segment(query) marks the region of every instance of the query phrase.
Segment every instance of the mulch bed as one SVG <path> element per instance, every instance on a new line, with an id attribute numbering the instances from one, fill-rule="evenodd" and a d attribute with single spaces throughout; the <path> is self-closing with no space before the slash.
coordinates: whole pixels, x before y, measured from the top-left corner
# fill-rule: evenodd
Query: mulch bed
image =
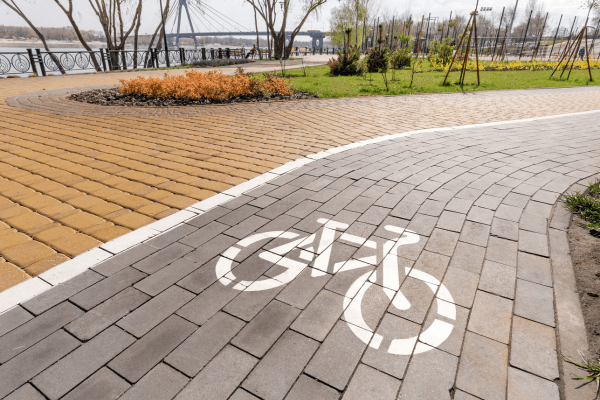
<path id="1" fill-rule="evenodd" d="M 589 345 L 589 356 L 595 360 L 600 359 L 600 242 L 599 233 L 579 226 L 580 223 L 587 223 L 580 218 L 574 215 L 572 224 L 568 232 L 569 241 L 571 253 L 578 290 L 585 322 Z M 579 362 L 578 355 L 568 355 Z"/>
<path id="2" fill-rule="evenodd" d="M 66 99 L 92 104 L 104 106 L 154 107 L 171 107 L 226 104 L 281 101 L 305 99 L 313 99 L 318 97 L 310 93 L 296 89 L 293 95 L 286 96 L 239 97 L 226 100 L 201 99 L 154 98 L 120 93 L 119 88 L 112 88 L 110 89 L 98 89 L 72 94 Z"/>

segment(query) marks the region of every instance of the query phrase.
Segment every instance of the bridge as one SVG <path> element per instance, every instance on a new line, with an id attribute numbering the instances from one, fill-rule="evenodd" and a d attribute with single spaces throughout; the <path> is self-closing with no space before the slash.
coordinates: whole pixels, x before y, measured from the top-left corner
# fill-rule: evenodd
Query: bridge
<path id="1" fill-rule="evenodd" d="M 252 31 L 228 17 L 204 2 L 195 3 L 188 0 L 178 0 L 177 6 L 170 9 L 167 16 L 167 21 L 172 20 L 173 24 L 172 30 L 175 30 L 175 23 L 177 26 L 175 33 L 166 33 L 167 39 L 172 46 L 175 39 L 174 45 L 178 47 L 180 38 L 190 38 L 194 39 L 195 46 L 198 47 L 197 37 L 218 36 L 230 37 L 233 36 L 257 36 L 257 31 Z M 322 49 L 326 33 L 316 30 L 307 30 L 309 31 L 299 32 L 296 36 L 309 36 L 312 40 L 312 47 L 318 49 Z M 187 33 L 181 31 L 181 21 L 186 13 L 191 32 Z M 286 32 L 286 45 L 291 39 L 292 32 Z M 200 32 L 199 27 L 201 23 L 210 32 Z M 214 27 L 220 25 L 224 27 L 223 31 L 216 31 Z M 269 32 L 258 32 L 259 36 L 270 36 Z M 195 16 L 194 20 L 197 24 L 193 24 L 192 15 Z"/>
<path id="2" fill-rule="evenodd" d="M 256 31 L 252 32 L 238 32 L 233 31 L 229 32 L 199 32 L 183 33 L 185 32 L 171 33 L 166 35 L 170 44 L 173 44 L 173 39 L 175 39 L 175 45 L 178 45 L 180 38 L 185 38 L 208 37 L 225 36 L 223 37 L 238 36 L 249 36 L 256 37 L 257 33 Z M 296 36 L 309 36 L 312 40 L 312 48 L 321 49 L 325 38 L 325 33 L 317 30 L 311 30 L 303 32 L 298 32 Z M 286 32 L 286 45 L 291 38 L 292 32 Z M 269 36 L 269 32 L 263 32 L 259 31 L 258 36 Z"/>

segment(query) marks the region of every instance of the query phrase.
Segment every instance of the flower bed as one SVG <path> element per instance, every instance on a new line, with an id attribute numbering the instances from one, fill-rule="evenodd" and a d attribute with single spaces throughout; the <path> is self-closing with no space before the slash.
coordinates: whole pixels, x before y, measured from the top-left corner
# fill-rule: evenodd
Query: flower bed
<path id="1" fill-rule="evenodd" d="M 202 99 L 222 101 L 237 98 L 253 97 L 288 96 L 293 94 L 294 90 L 287 86 L 287 82 L 280 78 L 269 76 L 258 76 L 244 73 L 241 69 L 234 76 L 227 76 L 218 71 L 199 72 L 195 71 L 186 71 L 185 75 L 166 75 L 162 78 L 150 78 L 140 77 L 129 80 L 120 80 L 122 85 L 119 89 L 121 93 L 126 94 L 154 98 L 195 99 Z"/>

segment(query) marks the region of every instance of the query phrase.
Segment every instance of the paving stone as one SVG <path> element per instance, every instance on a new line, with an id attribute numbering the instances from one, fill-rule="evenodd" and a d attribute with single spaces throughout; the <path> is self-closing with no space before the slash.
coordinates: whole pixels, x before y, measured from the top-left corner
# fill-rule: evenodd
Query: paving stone
<path id="1" fill-rule="evenodd" d="M 289 215 L 284 214 L 276 218 L 260 228 L 255 231 L 258 233 L 274 231 L 286 231 L 300 221 L 300 219 Z"/>
<path id="2" fill-rule="evenodd" d="M 516 193 L 510 193 L 503 199 L 502 203 L 505 204 L 515 207 L 522 208 L 526 207 L 527 204 L 529 200 L 529 196 L 524 195 Z"/>
<path id="3" fill-rule="evenodd" d="M 58 399 L 64 395 L 99 369 L 126 348 L 135 342 L 135 338 L 113 326 L 103 332 L 87 343 L 83 345 L 49 368 L 44 371 L 33 379 L 33 384 L 50 399 Z"/>
<path id="4" fill-rule="evenodd" d="M 416 341 L 406 348 L 397 349 L 392 346 L 392 341 L 396 339 L 404 339 L 418 336 L 421 326 L 412 322 L 389 313 L 386 313 L 381 323 L 375 333 L 383 338 L 378 347 L 369 346 L 362 357 L 362 362 L 376 369 L 400 379 L 404 377 L 405 372 L 409 362 L 410 356 L 415 345 Z M 394 354 L 402 351 L 403 354 Z"/>
<path id="5" fill-rule="evenodd" d="M 237 237 L 243 235 L 243 232 L 248 230 L 252 223 L 259 221 L 266 223 L 268 220 L 273 219 L 283 214 L 297 205 L 297 202 L 289 201 L 283 199 L 261 210 L 254 215 L 238 223 L 234 227 L 238 227 L 236 230 L 228 231 L 228 234 L 235 233 Z M 306 192 L 313 193 L 313 192 L 306 191 Z"/>
<path id="6" fill-rule="evenodd" d="M 0 363 L 4 364 L 6 362 L 56 331 L 73 320 L 80 316 L 83 312 L 72 304 L 65 302 L 51 309 L 31 320 L 12 330 L 0 338 Z"/>
<path id="7" fill-rule="evenodd" d="M 518 241 L 518 225 L 516 222 L 498 218 L 495 216 L 492 222 L 491 235 L 499 237 L 505 239 L 514 241 Z"/>
<path id="8" fill-rule="evenodd" d="M 192 233 L 186 236 L 179 240 L 179 243 L 193 248 L 197 248 L 214 238 L 216 236 L 231 228 L 230 226 L 219 222 L 214 221 L 209 223 L 201 228 L 197 229 Z"/>
<path id="9" fill-rule="evenodd" d="M 211 318 L 228 303 L 241 292 L 230 287 L 224 286 L 219 280 L 197 296 L 177 312 L 178 315 L 198 325 L 202 325 Z M 214 268 L 212 272 L 214 275 Z"/>
<path id="10" fill-rule="evenodd" d="M 174 398 L 177 400 L 203 400 L 201 399 L 214 400 L 227 399 L 255 366 L 258 360 L 250 355 L 240 350 L 228 345 Z"/>
<path id="11" fill-rule="evenodd" d="M 300 312 L 300 311 L 284 303 L 274 300 L 265 307 L 249 324 L 245 326 L 231 342 L 235 346 L 249 353 L 258 357 L 262 357 L 272 345 L 290 325 Z"/>
<path id="12" fill-rule="evenodd" d="M 523 213 L 536 215 L 541 216 L 547 219 L 550 218 L 551 213 L 552 209 L 552 205 L 538 202 L 531 200 L 527 204 Z"/>
<path id="13" fill-rule="evenodd" d="M 487 225 L 491 225 L 494 213 L 492 210 L 491 210 L 475 206 L 473 206 L 468 213 L 466 218 L 467 220 Z"/>
<path id="14" fill-rule="evenodd" d="M 359 278 L 366 282 L 368 277 L 367 273 L 375 270 L 375 267 L 367 263 L 355 260 L 349 260 L 333 277 L 327 284 L 325 288 L 331 291 L 347 297 L 352 298 L 358 293 L 358 288 L 352 287 Z"/>
<path id="15" fill-rule="evenodd" d="M 186 221 L 186 223 L 195 227 L 200 228 L 206 225 L 211 222 L 216 220 L 232 212 L 231 210 L 221 206 L 218 206 L 196 217 Z M 265 191 L 273 185 L 263 185 L 262 187 Z M 254 189 L 259 191 L 260 188 Z"/>
<path id="16" fill-rule="evenodd" d="M 126 267 L 120 271 L 84 290 L 71 297 L 70 301 L 87 311 L 123 290 L 139 281 L 148 275 L 136 269 L 130 267 Z"/>
<path id="17" fill-rule="evenodd" d="M 496 237 L 490 237 L 488 243 L 485 259 L 491 261 L 517 268 L 517 242 Z"/>
<path id="18" fill-rule="evenodd" d="M 484 247 L 487 245 L 490 229 L 489 225 L 482 224 L 469 221 L 466 221 L 463 227 L 459 240 L 462 242 Z"/>
<path id="19" fill-rule="evenodd" d="M 469 317 L 469 310 L 460 306 L 455 306 L 456 316 L 454 320 L 441 315 L 436 311 L 439 307 L 440 301 L 434 303 L 436 307 L 432 307 L 423 326 L 423 331 L 419 337 L 419 342 L 421 342 L 456 356 L 460 355 Z M 428 330 L 437 319 L 437 324 L 444 322 L 453 326 L 452 330 L 449 336 L 441 343 L 437 332 L 433 331 L 429 332 Z"/>
<path id="20" fill-rule="evenodd" d="M 241 195 L 237 197 L 222 204 L 221 206 L 227 208 L 231 210 L 234 210 L 244 205 L 253 200 L 253 197 L 244 195 Z"/>
<path id="21" fill-rule="evenodd" d="M 105 261 L 91 268 L 93 270 L 105 276 L 110 276 L 135 263 L 147 257 L 157 251 L 157 249 L 151 246 L 144 244 L 140 244 L 112 257 Z"/>
<path id="22" fill-rule="evenodd" d="M 339 320 L 333 329 L 311 360 L 305 370 L 306 374 L 315 378 L 341 391 L 345 389 L 362 355 L 364 350 L 367 345 L 363 342 L 351 331 L 346 322 Z M 372 333 L 355 327 L 368 342 L 372 338 Z"/>
<path id="23" fill-rule="evenodd" d="M 310 264 L 310 266 L 323 272 L 334 273 L 338 271 L 346 261 L 356 254 L 355 258 L 368 258 L 364 262 L 376 263 L 376 257 L 371 255 L 374 251 L 373 249 L 365 247 L 364 245 L 357 250 L 356 247 L 352 246 L 336 241 L 332 246 L 330 251 L 324 251 Z M 369 257 L 364 257 L 366 252 Z"/>
<path id="24" fill-rule="evenodd" d="M 245 326 L 244 322 L 237 319 L 222 312 L 219 312 L 188 338 L 170 354 L 165 358 L 165 362 L 190 377 L 195 377 L 214 356 L 218 354 L 225 345 Z"/>
<path id="25" fill-rule="evenodd" d="M 395 294 L 395 290 L 387 289 L 368 281 L 361 287 L 358 295 L 350 302 L 342 316 L 343 320 L 366 330 L 373 331 L 377 328 Z"/>
<path id="26" fill-rule="evenodd" d="M 370 398 L 368 399 L 394 400 L 400 387 L 400 380 L 396 379 L 363 364 L 360 363 L 344 394 L 343 399 L 349 400 Z"/>
<path id="27" fill-rule="evenodd" d="M 237 389 L 229 399 L 232 400 L 255 400 L 259 399 L 259 398 L 253 395 L 242 389 Z"/>
<path id="28" fill-rule="evenodd" d="M 456 386 L 457 388 L 481 398 L 493 400 L 502 400 L 506 399 L 507 380 L 508 358 L 508 346 L 471 332 L 466 332 L 460 364 L 456 380 Z"/>
<path id="29" fill-rule="evenodd" d="M 20 306 L 17 306 L 8 311 L 7 311 L 0 315 L 0 336 L 4 336 L 3 335 L 22 325 L 28 321 L 34 318 L 33 316 Z"/>
<path id="30" fill-rule="evenodd" d="M 437 285 L 442 279 L 448 266 L 450 259 L 450 257 L 427 251 L 423 251 L 414 266 L 414 269 L 428 274 L 438 281 L 431 280 L 432 283 Z M 410 276 L 421 278 L 419 276 L 415 275 L 414 270 L 410 272 Z"/>
<path id="31" fill-rule="evenodd" d="M 154 247 L 156 249 L 160 249 L 164 248 L 181 239 L 197 231 L 198 229 L 197 227 L 187 224 L 181 224 L 145 242 L 146 245 Z"/>
<path id="32" fill-rule="evenodd" d="M 414 355 L 408 370 L 398 397 L 398 399 L 450 399 L 450 390 L 453 386 L 459 358 L 434 348 L 426 352 Z"/>
<path id="33" fill-rule="evenodd" d="M 216 221 L 230 226 L 234 226 L 252 215 L 262 210 L 259 208 L 247 205 L 244 205 L 240 207 L 217 219 Z M 279 198 L 274 191 L 270 192 L 270 196 Z M 289 186 L 292 190 L 296 190 L 298 188 Z M 280 190 L 281 189 L 276 189 L 276 191 Z"/>
<path id="34" fill-rule="evenodd" d="M 277 199 L 266 195 L 259 197 L 247 203 L 250 205 L 253 206 L 260 208 L 264 208 L 272 204 L 277 201 Z"/>
<path id="35" fill-rule="evenodd" d="M 275 298 L 278 300 L 299 309 L 305 309 L 312 300 L 321 290 L 325 286 L 332 276 L 329 274 L 309 268 L 305 268 L 302 272 L 279 293 Z"/>
<path id="36" fill-rule="evenodd" d="M 390 212 L 390 215 L 396 217 L 411 220 L 420 207 L 420 204 L 411 203 L 402 201 Z"/>
<path id="37" fill-rule="evenodd" d="M 446 203 L 444 202 L 431 200 L 427 199 L 421 206 L 418 211 L 420 214 L 431 215 L 429 216 L 439 217 L 444 209 Z"/>
<path id="38" fill-rule="evenodd" d="M 118 326 L 137 337 L 140 338 L 183 306 L 195 297 L 192 293 L 176 286 L 172 286 L 131 313 L 117 323 Z"/>
<path id="39" fill-rule="evenodd" d="M 8 396 L 3 399 L 8 400 L 45 400 L 46 398 L 38 391 L 34 387 L 29 384 L 26 384 L 21 387 Z"/>
<path id="40" fill-rule="evenodd" d="M 497 219 L 498 218 L 515 222 L 518 222 L 522 214 L 523 208 L 516 207 L 504 204 L 501 204 L 496 211 L 494 215 Z"/>
<path id="41" fill-rule="evenodd" d="M 436 228 L 433 231 L 425 247 L 425 251 L 426 250 L 448 256 L 452 256 L 454 250 L 459 238 L 459 234 L 458 233 Z"/>
<path id="42" fill-rule="evenodd" d="M 505 344 L 509 343 L 511 324 L 513 302 L 511 300 L 481 291 L 477 291 L 468 326 L 468 330 Z"/>
<path id="43" fill-rule="evenodd" d="M 305 200 L 284 213 L 288 215 L 299 218 L 304 218 L 321 206 L 323 204 L 318 202 L 310 200 Z"/>
<path id="44" fill-rule="evenodd" d="M 477 246 L 459 241 L 450 262 L 450 267 L 460 268 L 473 273 L 480 274 L 484 260 L 486 248 L 484 247 Z"/>
<path id="45" fill-rule="evenodd" d="M 479 400 L 479 399 L 465 392 L 458 390 L 455 391 L 454 400 Z"/>
<path id="46" fill-rule="evenodd" d="M 474 206 L 475 206 L 491 210 L 496 210 L 502 201 L 504 196 L 498 197 L 487 194 L 483 194 L 475 201 Z M 491 188 L 486 191 L 487 193 Z"/>
<path id="47" fill-rule="evenodd" d="M 292 331 L 286 331 L 257 365 L 242 385 L 245 389 L 261 398 L 268 400 L 272 400 L 283 399 L 318 348 L 319 343 Z"/>
<path id="48" fill-rule="evenodd" d="M 473 200 L 469 200 L 461 198 L 453 198 L 445 207 L 446 210 L 456 212 L 456 213 L 467 214 L 473 203 Z"/>
<path id="49" fill-rule="evenodd" d="M 142 280 L 134 285 L 135 288 L 152 296 L 155 296 L 174 284 L 200 267 L 198 264 L 186 259 L 178 259 L 169 265 Z"/>
<path id="50" fill-rule="evenodd" d="M 306 400 L 310 399 L 329 400 L 339 400 L 340 396 L 338 392 L 334 389 L 309 377 L 305 375 L 301 375 L 294 385 L 285 400 Z"/>
<path id="51" fill-rule="evenodd" d="M 2 398 L 15 390 L 39 373 L 79 346 L 80 342 L 62 330 L 59 330 L 38 343 L 26 349 L 14 358 L 0 366 L 0 396 Z"/>
<path id="52" fill-rule="evenodd" d="M 160 324 L 118 356 L 111 361 L 108 365 L 111 369 L 132 383 L 136 382 L 140 379 L 174 349 L 196 330 L 197 326 L 175 315 L 173 315 Z"/>
<path id="53" fill-rule="evenodd" d="M 418 234 L 425 236 L 430 236 L 437 223 L 438 218 L 418 213 L 411 219 L 407 229 Z"/>
<path id="54" fill-rule="evenodd" d="M 522 230 L 519 230 L 519 251 L 521 251 L 538 255 L 545 257 L 549 257 L 548 240 L 545 234 L 536 233 Z"/>
<path id="55" fill-rule="evenodd" d="M 376 206 L 379 206 L 392 209 L 393 208 L 401 201 L 404 196 L 405 195 L 401 193 L 399 194 L 385 193 L 380 197 L 379 197 L 375 203 Z"/>
<path id="56" fill-rule="evenodd" d="M 223 308 L 223 311 L 247 322 L 251 320 L 270 302 L 279 294 L 284 287 L 284 284 L 275 288 L 267 290 L 255 291 L 245 290 Z"/>
<path id="57" fill-rule="evenodd" d="M 434 296 L 434 293 L 427 283 L 411 277 L 407 277 L 402 284 L 398 295 L 403 294 L 410 304 L 409 309 L 399 309 L 394 306 L 394 301 L 390 306 L 388 311 L 393 314 L 419 324 L 423 323 L 426 315 Z"/>
<path id="58" fill-rule="evenodd" d="M 335 293 L 323 289 L 313 300 L 303 312 L 299 315 L 290 328 L 318 341 L 322 342 L 333 327 L 343 311 L 344 297 Z"/>
<path id="59" fill-rule="evenodd" d="M 188 378 L 170 367 L 161 363 L 156 366 L 147 374 L 134 386 L 118 399 L 123 400 L 135 400 L 158 399 L 171 399 L 189 382 Z"/>
<path id="60" fill-rule="evenodd" d="M 544 190 L 538 190 L 532 198 L 533 201 L 535 201 L 552 205 L 555 203 L 560 195 L 560 193 L 557 193 Z"/>
<path id="61" fill-rule="evenodd" d="M 466 217 L 465 214 L 462 214 L 445 210 L 442 213 L 437 223 L 437 228 L 443 229 L 456 232 L 460 232 L 464 223 Z"/>
<path id="62" fill-rule="evenodd" d="M 447 270 L 442 283 L 449 291 L 452 297 L 452 302 L 467 308 L 471 308 L 472 307 L 479 280 L 479 275 L 466 270 L 453 267 L 447 268 Z M 443 300 L 451 301 L 447 299 L 442 296 Z"/>
<path id="63" fill-rule="evenodd" d="M 513 322 L 513 326 L 511 342 L 511 353 L 510 364 L 515 367 L 542 377 L 551 381 L 555 380 L 559 377 L 556 347 L 555 329 L 544 325 L 515 316 Z"/>
<path id="64" fill-rule="evenodd" d="M 519 229 L 525 230 L 542 234 L 546 235 L 548 220 L 544 217 L 539 215 L 527 214 L 523 214 L 519 222 Z"/>
<path id="65" fill-rule="evenodd" d="M 479 289 L 494 294 L 511 299 L 514 299 L 516 280 L 516 274 L 517 272 L 515 268 L 505 265 L 486 260 L 483 269 L 479 283 Z"/>
<path id="66" fill-rule="evenodd" d="M 549 259 L 531 254 L 520 252 L 518 254 L 518 263 L 517 274 L 518 278 L 551 287 L 552 285 L 552 273 Z"/>
<path id="67" fill-rule="evenodd" d="M 324 203 L 326 202 L 340 193 L 340 190 L 335 190 L 330 188 L 326 188 L 320 190 L 314 195 L 309 198 L 309 200 L 315 201 L 320 203 Z"/>
<path id="68" fill-rule="evenodd" d="M 313 233 L 322 228 L 323 224 L 319 223 L 318 220 L 322 218 L 328 219 L 332 219 L 333 216 L 331 214 L 327 214 L 319 211 L 315 211 L 295 225 L 294 224 L 294 228 L 307 233 Z"/>
<path id="69" fill-rule="evenodd" d="M 231 246 L 235 244 L 238 240 L 229 236 L 221 234 L 212 239 L 200 247 L 185 256 L 188 259 L 201 265 L 207 262 L 224 251 Z"/>
<path id="70" fill-rule="evenodd" d="M 63 398 L 68 400 L 83 399 L 96 400 L 107 399 L 115 399 L 129 389 L 130 385 L 124 380 L 107 368 L 102 368 L 67 395 Z"/>
<path id="71" fill-rule="evenodd" d="M 510 367 L 508 371 L 508 387 L 507 400 L 535 400 L 539 399 L 558 400 L 560 399 L 559 390 L 557 384 L 527 373 L 523 371 Z"/>
<path id="72" fill-rule="evenodd" d="M 143 304 L 151 298 L 149 296 L 131 287 L 126 289 L 87 312 L 67 325 L 65 329 L 80 340 L 86 341 L 92 338 L 105 329 L 119 320 L 130 312 Z"/>
<path id="73" fill-rule="evenodd" d="M 167 265 L 189 253 L 193 248 L 180 243 L 175 243 L 134 264 L 132 267 L 151 275 Z"/>
<path id="74" fill-rule="evenodd" d="M 378 225 L 387 217 L 390 212 L 391 211 L 387 208 L 375 206 L 372 206 L 358 218 L 359 223 L 360 222 L 368 223 L 374 225 Z"/>
<path id="75" fill-rule="evenodd" d="M 524 280 L 518 279 L 517 284 L 515 307 L 514 314 L 553 327 L 555 326 L 554 297 L 553 288 L 541 285 Z"/>
<path id="76" fill-rule="evenodd" d="M 105 277 L 91 270 L 87 270 L 81 274 L 69 280 L 63 284 L 55 286 L 52 288 L 23 303 L 22 306 L 35 315 L 38 315 L 51 308 L 75 294 L 99 281 Z"/>

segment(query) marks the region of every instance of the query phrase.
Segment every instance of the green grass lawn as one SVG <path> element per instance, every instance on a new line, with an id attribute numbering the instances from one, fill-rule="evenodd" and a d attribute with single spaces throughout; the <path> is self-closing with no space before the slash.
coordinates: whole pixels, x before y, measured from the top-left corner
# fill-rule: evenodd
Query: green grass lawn
<path id="1" fill-rule="evenodd" d="M 387 72 L 389 90 L 386 90 L 382 74 L 378 73 L 368 74 L 364 77 L 356 76 L 351 77 L 331 76 L 328 66 L 306 67 L 307 77 L 302 76 L 302 69 L 292 69 L 287 71 L 288 75 L 297 75 L 289 81 L 292 87 L 312 93 L 323 98 L 352 97 L 374 95 L 394 95 L 428 93 L 464 92 L 492 90 L 547 88 L 600 85 L 600 70 L 592 70 L 594 81 L 589 83 L 588 70 L 573 70 L 569 81 L 565 81 L 566 73 L 562 81 L 555 78 L 549 79 L 552 71 L 494 71 L 480 72 L 481 85 L 477 87 L 477 72 L 467 71 L 466 77 L 464 86 L 457 85 L 460 72 L 451 72 L 448 81 L 449 85 L 442 85 L 446 72 L 423 72 L 415 74 L 412 87 L 409 87 L 412 72 L 408 69 L 395 70 L 395 80 L 392 80 L 392 71 Z M 432 68 L 424 64 L 422 69 L 426 70 Z"/>

